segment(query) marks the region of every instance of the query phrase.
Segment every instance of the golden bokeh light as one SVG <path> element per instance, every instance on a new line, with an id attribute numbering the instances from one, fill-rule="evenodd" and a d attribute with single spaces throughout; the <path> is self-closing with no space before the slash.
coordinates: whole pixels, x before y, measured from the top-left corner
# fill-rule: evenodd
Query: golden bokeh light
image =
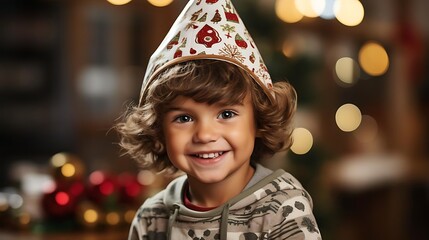
<path id="1" fill-rule="evenodd" d="M 337 0 L 334 4 L 334 12 L 337 19 L 340 22 L 344 25 L 349 26 L 356 26 L 360 24 L 363 20 L 364 18 L 364 8 L 361 2 L 357 0 Z"/>
<path id="2" fill-rule="evenodd" d="M 115 225 L 119 224 L 120 220 L 120 216 L 119 213 L 115 212 L 109 212 L 106 216 L 106 220 L 107 224 L 111 225 Z"/>
<path id="3" fill-rule="evenodd" d="M 278 18 L 287 23 L 294 23 L 298 22 L 303 18 L 303 14 L 299 12 L 297 8 L 296 9 L 295 1 L 293 0 L 277 0 L 275 3 L 275 12 Z"/>
<path id="4" fill-rule="evenodd" d="M 163 7 L 167 6 L 173 2 L 173 0 L 148 0 L 149 3 L 157 7 Z"/>
<path id="5" fill-rule="evenodd" d="M 93 209 L 88 209 L 84 212 L 83 217 L 83 219 L 88 223 L 94 223 L 98 221 L 99 216 L 97 211 Z"/>
<path id="6" fill-rule="evenodd" d="M 108 2 L 114 5 L 124 5 L 132 1 L 130 0 L 107 0 Z"/>
<path id="7" fill-rule="evenodd" d="M 292 145 L 290 149 L 296 154 L 301 155 L 305 154 L 310 151 L 313 145 L 313 137 L 310 131 L 304 128 L 295 128 L 292 133 L 293 144 Z"/>
<path id="8" fill-rule="evenodd" d="M 136 211 L 134 210 L 127 210 L 124 214 L 124 218 L 125 222 L 129 224 L 130 223 L 131 223 L 136 213 Z"/>
<path id="9" fill-rule="evenodd" d="M 323 11 L 325 7 L 325 0 L 295 0 L 295 5 L 297 10 L 304 16 L 312 18 L 320 16 Z"/>
<path id="10" fill-rule="evenodd" d="M 389 57 L 384 47 L 379 44 L 375 42 L 368 42 L 360 49 L 359 54 L 359 62 L 363 70 L 367 73 L 372 76 L 379 76 L 385 74 L 389 67 Z"/>
<path id="11" fill-rule="evenodd" d="M 360 70 L 359 66 L 355 60 L 349 57 L 343 57 L 336 62 L 335 68 L 335 72 L 339 80 L 343 83 L 347 85 L 351 85 L 355 83 L 358 79 L 360 76 Z"/>
<path id="12" fill-rule="evenodd" d="M 31 220 L 31 218 L 30 214 L 26 213 L 22 213 L 19 217 L 19 223 L 22 225 L 26 225 L 30 224 Z"/>
<path id="13" fill-rule="evenodd" d="M 63 175 L 63 176 L 67 177 L 71 177 L 75 175 L 76 171 L 76 169 L 74 165 L 70 163 L 68 163 L 64 164 L 61 168 L 61 172 Z"/>
<path id="14" fill-rule="evenodd" d="M 291 58 L 295 56 L 296 52 L 296 49 L 294 45 L 291 41 L 289 41 L 285 40 L 282 46 L 282 52 L 287 58 Z"/>
<path id="15" fill-rule="evenodd" d="M 336 123 L 337 125 L 342 131 L 347 132 L 351 132 L 357 129 L 361 123 L 362 117 L 361 111 L 360 110 L 356 105 L 348 103 L 341 106 L 337 111 L 335 117 Z"/>

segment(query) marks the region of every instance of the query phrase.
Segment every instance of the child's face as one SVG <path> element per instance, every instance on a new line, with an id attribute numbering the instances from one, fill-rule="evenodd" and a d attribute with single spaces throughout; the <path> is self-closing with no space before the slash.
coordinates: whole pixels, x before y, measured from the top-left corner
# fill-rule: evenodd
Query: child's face
<path id="1" fill-rule="evenodd" d="M 256 132 L 256 127 L 251 99 L 248 93 L 248 95 L 241 104 L 224 106 L 215 104 L 211 105 L 196 102 L 191 98 L 180 96 L 173 100 L 168 107 L 163 119 L 163 132 L 165 136 L 166 149 L 169 157 L 173 165 L 187 174 L 189 178 L 202 183 L 215 183 L 220 182 L 226 179 L 244 179 L 250 168 L 250 157 L 253 151 Z"/>

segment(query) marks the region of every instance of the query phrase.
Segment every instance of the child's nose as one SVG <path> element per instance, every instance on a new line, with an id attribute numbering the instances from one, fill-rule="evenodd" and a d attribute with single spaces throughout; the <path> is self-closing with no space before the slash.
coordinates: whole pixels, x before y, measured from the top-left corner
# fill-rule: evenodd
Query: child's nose
<path id="1" fill-rule="evenodd" d="M 213 123 L 209 121 L 202 121 L 204 122 L 199 122 L 196 126 L 195 133 L 194 131 L 193 141 L 197 143 L 203 143 L 214 142 L 218 139 L 219 135 L 218 129 L 217 128 L 214 123 Z"/>

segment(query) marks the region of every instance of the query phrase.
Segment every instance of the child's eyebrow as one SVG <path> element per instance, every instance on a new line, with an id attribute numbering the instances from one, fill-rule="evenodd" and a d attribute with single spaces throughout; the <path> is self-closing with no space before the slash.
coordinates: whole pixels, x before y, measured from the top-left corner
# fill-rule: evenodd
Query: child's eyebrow
<path id="1" fill-rule="evenodd" d="M 165 108 L 165 112 L 178 111 L 187 111 L 189 110 L 180 106 L 169 106 Z"/>

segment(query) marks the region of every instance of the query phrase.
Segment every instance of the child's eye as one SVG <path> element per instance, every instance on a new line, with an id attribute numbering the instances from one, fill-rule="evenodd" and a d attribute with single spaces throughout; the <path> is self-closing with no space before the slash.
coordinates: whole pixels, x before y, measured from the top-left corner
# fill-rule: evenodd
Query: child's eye
<path id="1" fill-rule="evenodd" d="M 221 112 L 218 117 L 221 119 L 228 119 L 233 117 L 238 114 L 236 114 L 236 113 L 230 110 L 226 110 L 222 112 Z"/>
<path id="2" fill-rule="evenodd" d="M 190 116 L 186 115 L 181 115 L 177 117 L 173 120 L 176 122 L 183 123 L 187 122 L 191 122 L 192 120 L 192 118 Z"/>

